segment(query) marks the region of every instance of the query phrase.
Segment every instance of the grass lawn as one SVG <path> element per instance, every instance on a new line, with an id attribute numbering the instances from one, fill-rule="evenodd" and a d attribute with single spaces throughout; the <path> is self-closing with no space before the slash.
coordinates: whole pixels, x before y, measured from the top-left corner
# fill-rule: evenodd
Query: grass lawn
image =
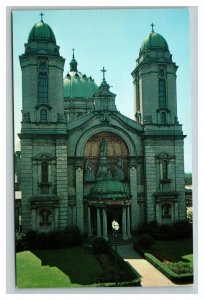
<path id="1" fill-rule="evenodd" d="M 20 252 L 16 254 L 16 266 L 17 288 L 44 288 L 81 287 L 89 284 L 93 284 L 96 280 L 103 272 L 103 270 L 95 257 L 91 252 L 90 249 L 84 246 L 73 247 L 73 248 L 49 250 L 37 250 Z"/>
<path id="2" fill-rule="evenodd" d="M 192 266 L 193 264 L 193 240 L 189 238 L 190 239 L 185 239 L 166 241 L 156 240 L 154 245 L 150 248 L 148 252 L 152 253 L 156 252 L 158 253 L 169 260 L 169 261 L 174 262 L 180 261 L 189 262 Z"/>

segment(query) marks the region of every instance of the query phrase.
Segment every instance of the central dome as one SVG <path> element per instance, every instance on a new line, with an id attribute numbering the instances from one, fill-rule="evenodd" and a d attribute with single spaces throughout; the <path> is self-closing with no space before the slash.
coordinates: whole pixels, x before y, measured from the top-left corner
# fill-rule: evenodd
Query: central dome
<path id="1" fill-rule="evenodd" d="M 51 28 L 48 24 L 44 23 L 42 19 L 41 21 L 35 24 L 31 30 L 28 38 L 28 42 L 35 41 L 44 40 L 49 42 L 56 43 L 55 35 L 54 34 Z"/>
<path id="2" fill-rule="evenodd" d="M 93 77 L 88 77 L 77 70 L 77 62 L 75 58 L 73 53 L 73 57 L 70 63 L 70 71 L 65 77 L 63 82 L 64 90 L 64 97 L 67 98 L 83 98 L 87 99 L 92 98 L 94 93 L 98 90 L 98 87 L 94 81 Z"/>
<path id="3" fill-rule="evenodd" d="M 156 33 L 153 31 L 145 38 L 141 46 L 140 51 L 143 51 L 149 49 L 153 50 L 155 49 L 159 49 L 168 50 L 168 45 L 166 41 L 160 34 Z"/>
<path id="4" fill-rule="evenodd" d="M 105 180 L 100 181 L 96 183 L 95 183 L 90 192 L 89 197 L 91 198 L 98 199 L 102 199 L 106 200 L 111 199 L 120 199 L 129 198 L 129 195 L 128 190 L 125 184 L 120 181 L 116 180 L 107 179 Z"/>

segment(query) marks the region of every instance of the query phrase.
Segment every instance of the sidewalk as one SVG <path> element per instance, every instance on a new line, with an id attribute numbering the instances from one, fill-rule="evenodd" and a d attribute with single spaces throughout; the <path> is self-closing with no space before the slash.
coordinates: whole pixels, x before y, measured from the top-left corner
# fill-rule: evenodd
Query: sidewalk
<path id="1" fill-rule="evenodd" d="M 165 276 L 146 260 L 142 257 L 133 249 L 132 244 L 128 244 L 130 245 L 122 245 L 118 246 L 118 254 L 136 270 L 141 276 L 141 286 L 146 287 L 152 287 L 177 286 Z"/>

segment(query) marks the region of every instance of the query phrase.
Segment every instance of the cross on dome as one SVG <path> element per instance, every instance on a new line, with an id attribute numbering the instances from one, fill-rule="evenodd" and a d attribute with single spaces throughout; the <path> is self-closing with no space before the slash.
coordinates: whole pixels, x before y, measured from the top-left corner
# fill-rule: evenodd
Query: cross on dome
<path id="1" fill-rule="evenodd" d="M 74 57 L 75 59 L 74 54 L 75 49 L 73 47 L 72 52 L 73 50 L 73 59 Z"/>
<path id="2" fill-rule="evenodd" d="M 44 15 L 41 11 L 40 15 L 41 17 L 41 22 L 43 22 L 43 17 Z"/>
<path id="3" fill-rule="evenodd" d="M 155 26 L 152 22 L 151 26 L 152 28 L 152 32 L 154 32 L 154 26 Z"/>
<path id="4" fill-rule="evenodd" d="M 105 72 L 107 72 L 107 70 L 105 70 L 104 66 L 103 69 L 101 71 L 103 74 L 103 80 L 105 80 Z"/>

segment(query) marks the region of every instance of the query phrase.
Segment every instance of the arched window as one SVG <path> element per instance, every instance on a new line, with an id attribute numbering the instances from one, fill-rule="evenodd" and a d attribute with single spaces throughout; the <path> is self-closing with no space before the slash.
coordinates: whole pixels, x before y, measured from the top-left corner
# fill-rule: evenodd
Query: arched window
<path id="1" fill-rule="evenodd" d="M 166 125 L 167 122 L 166 117 L 166 113 L 165 112 L 161 112 L 160 116 L 161 118 L 161 124 Z"/>
<path id="2" fill-rule="evenodd" d="M 48 183 L 48 163 L 46 162 L 42 162 L 41 167 L 41 182 L 44 183 Z"/>
<path id="3" fill-rule="evenodd" d="M 40 112 L 40 121 L 48 122 L 47 121 L 47 110 L 45 109 L 41 109 Z"/>
<path id="4" fill-rule="evenodd" d="M 47 66 L 46 62 L 41 62 L 39 66 L 38 81 L 38 102 L 41 103 L 47 103 L 48 101 L 48 81 L 47 70 Z"/>
<path id="5" fill-rule="evenodd" d="M 162 108 L 166 108 L 166 84 L 165 79 L 161 79 L 160 77 L 159 82 L 159 107 Z"/>

